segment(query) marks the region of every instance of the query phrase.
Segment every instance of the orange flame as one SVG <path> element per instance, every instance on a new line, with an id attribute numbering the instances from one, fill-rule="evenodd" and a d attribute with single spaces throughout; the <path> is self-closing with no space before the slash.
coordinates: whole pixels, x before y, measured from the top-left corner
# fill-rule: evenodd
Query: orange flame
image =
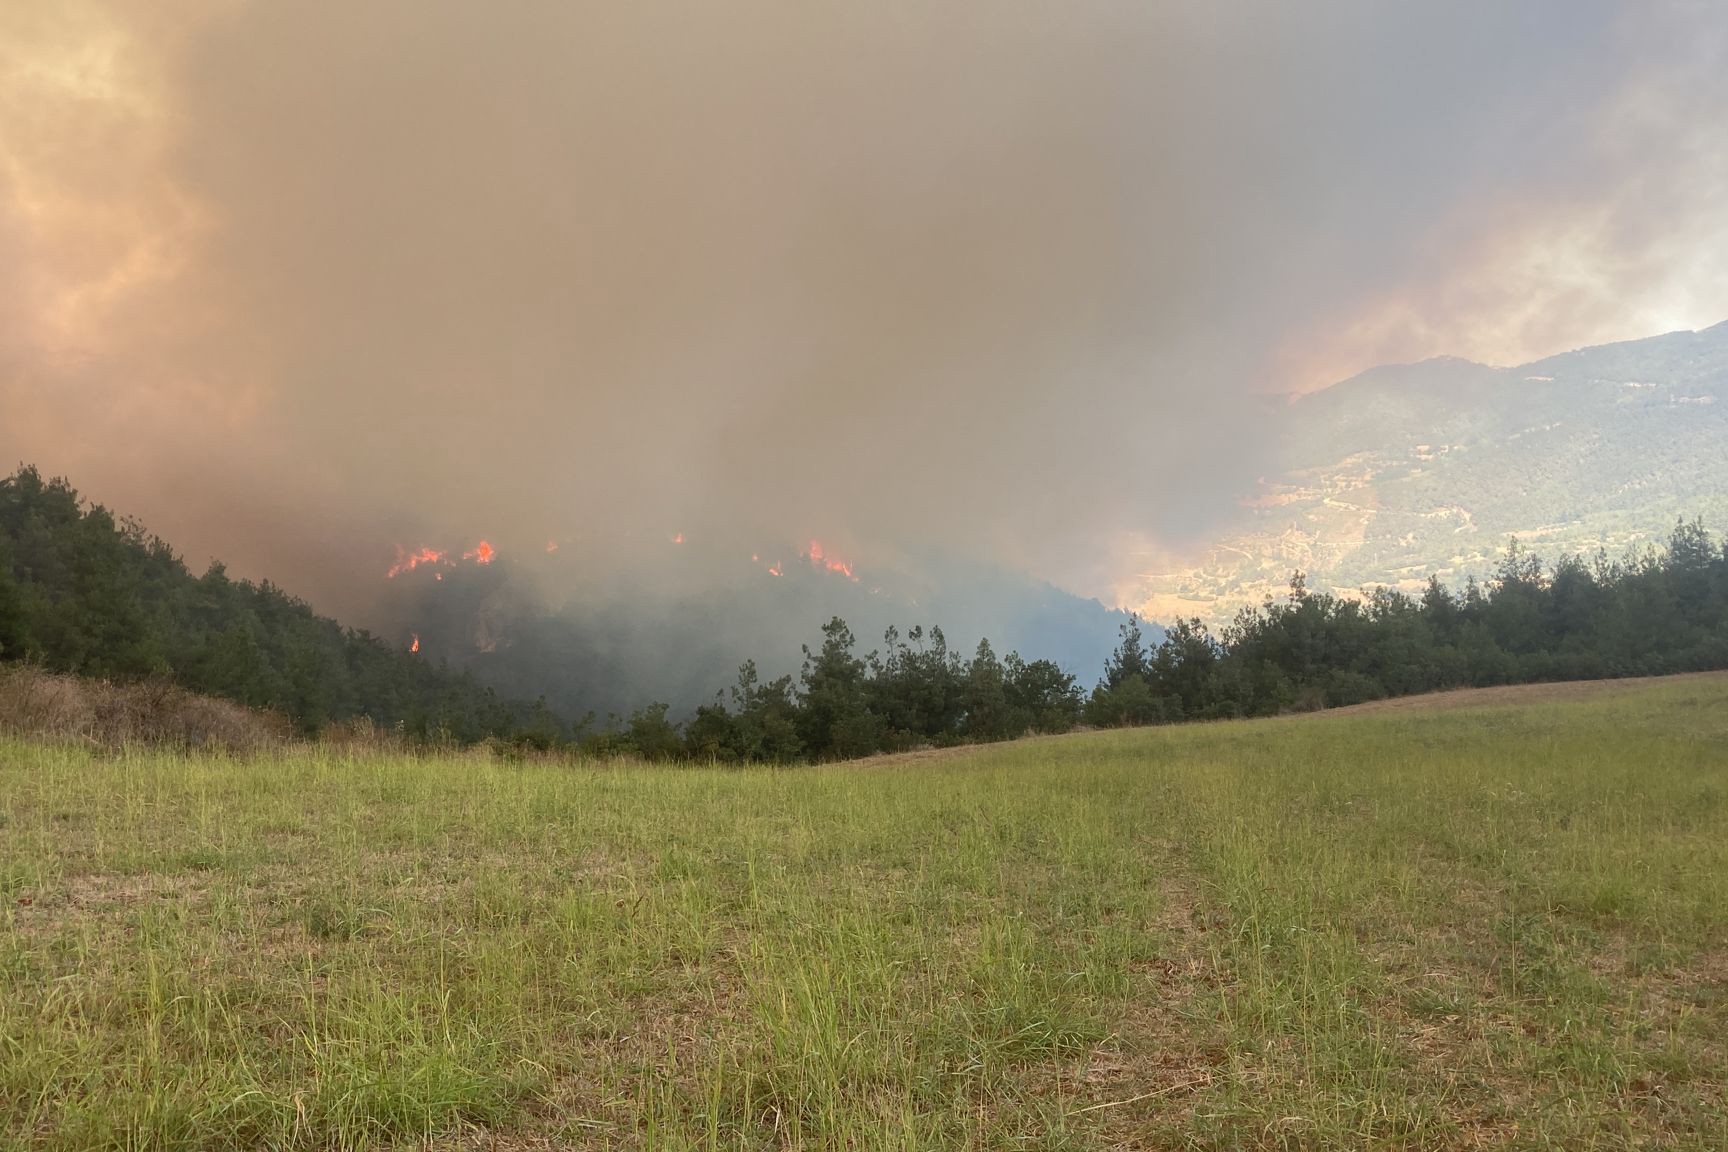
<path id="1" fill-rule="evenodd" d="M 393 578 L 422 566 L 448 567 L 457 564 L 450 553 L 429 547 L 423 547 L 411 553 L 397 546 L 396 550 L 397 560 L 386 572 L 386 578 Z M 496 556 L 496 550 L 487 540 L 481 540 L 475 548 L 461 554 L 461 560 L 470 560 L 483 565 L 492 563 Z M 443 578 L 443 572 L 436 572 L 434 578 L 440 582 Z"/>
<path id="2" fill-rule="evenodd" d="M 812 540 L 806 555 L 812 564 L 832 572 L 842 574 L 854 582 L 858 581 L 850 562 L 828 555 L 823 545 L 818 541 Z"/>
<path id="3" fill-rule="evenodd" d="M 410 571 L 424 564 L 449 564 L 447 553 L 429 548 L 423 548 L 413 553 L 406 553 L 398 546 L 396 563 L 386 572 L 386 578 L 394 578 L 404 572 Z"/>
<path id="4" fill-rule="evenodd" d="M 777 562 L 766 570 L 772 576 L 778 577 L 782 575 L 781 565 Z"/>
<path id="5" fill-rule="evenodd" d="M 559 549 L 559 543 L 555 540 L 548 540 L 546 547 L 546 552 L 549 554 L 556 553 Z"/>
<path id="6" fill-rule="evenodd" d="M 677 545 L 682 545 L 685 541 L 684 535 L 681 532 L 676 534 L 671 538 L 671 542 Z"/>
<path id="7" fill-rule="evenodd" d="M 410 653 L 417 653 L 420 649 L 420 639 L 417 633 L 414 633 L 409 648 Z"/>

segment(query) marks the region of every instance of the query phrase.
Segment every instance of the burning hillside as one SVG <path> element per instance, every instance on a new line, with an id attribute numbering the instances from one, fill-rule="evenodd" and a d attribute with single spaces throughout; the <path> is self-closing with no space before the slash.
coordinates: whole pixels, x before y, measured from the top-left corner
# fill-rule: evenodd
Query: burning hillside
<path id="1" fill-rule="evenodd" d="M 406 640 L 418 636 L 421 656 L 469 669 L 505 695 L 546 698 L 563 715 L 625 713 L 657 699 L 685 712 L 733 680 L 742 661 L 755 659 L 763 675 L 797 674 L 802 645 L 813 641 L 821 624 L 837 615 L 850 623 L 867 651 L 886 628 L 940 625 L 956 651 L 968 651 L 986 636 L 999 651 L 1053 659 L 1085 677 L 1096 673 L 1115 640 L 1120 614 L 1034 581 L 983 566 L 946 563 L 872 565 L 867 583 L 857 556 L 819 537 L 793 548 L 761 540 L 756 548 L 689 529 L 642 535 L 577 533 L 530 537 L 521 547 L 486 545 L 468 549 L 402 551 L 389 572 L 395 586 L 381 611 L 388 628 Z M 409 578 L 416 569 L 429 569 L 432 577 Z"/>
<path id="2" fill-rule="evenodd" d="M 395 562 L 385 571 L 385 579 L 392 579 L 421 567 L 454 567 L 459 562 L 446 551 L 426 547 L 410 552 L 397 545 Z M 471 549 L 460 553 L 459 559 L 482 565 L 490 565 L 496 557 L 496 549 L 487 541 L 482 539 Z M 438 573 L 438 579 L 442 580 L 442 573 Z"/>

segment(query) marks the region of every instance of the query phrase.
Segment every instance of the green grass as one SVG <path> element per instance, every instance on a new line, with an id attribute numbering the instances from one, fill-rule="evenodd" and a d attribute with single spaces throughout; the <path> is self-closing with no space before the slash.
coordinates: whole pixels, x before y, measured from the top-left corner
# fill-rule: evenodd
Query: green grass
<path id="1" fill-rule="evenodd" d="M 1472 708 L 1408 709 L 1078 736 L 859 765 L 772 771 L 403 759 L 303 749 L 252 762 L 0 743 L 0 1146 L 67 1148 L 391 1147 L 988 1148 L 1728 1148 L 1728 679 L 1701 678 L 1583 693 L 1554 690 Z"/>

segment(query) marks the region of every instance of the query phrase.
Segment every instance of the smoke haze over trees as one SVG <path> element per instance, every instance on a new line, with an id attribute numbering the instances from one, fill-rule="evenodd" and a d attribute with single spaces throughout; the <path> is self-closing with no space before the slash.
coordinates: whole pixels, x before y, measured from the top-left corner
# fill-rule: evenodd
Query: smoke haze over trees
<path id="1" fill-rule="evenodd" d="M 504 702 L 463 674 L 451 673 L 374 637 L 320 617 L 274 584 L 231 580 L 219 562 L 195 578 L 166 542 L 99 506 L 87 506 L 65 481 L 46 481 L 28 467 L 0 481 L 0 661 L 32 660 L 54 671 L 122 681 L 162 678 L 194 691 L 289 715 L 306 734 L 332 723 L 363 716 L 410 736 L 473 741 L 544 721 L 534 708 Z"/>
<path id="2" fill-rule="evenodd" d="M 1202 534 L 1280 455 L 1279 410 L 1253 398 L 1321 384 L 1372 364 L 1447 352 L 1505 364 L 1589 342 L 1721 320 L 1728 33 L 1707 6 L 1559 0 L 1517 5 L 1393 6 L 1336 0 L 1245 10 L 1214 5 L 594 5 L 419 2 L 257 4 L 70 2 L 0 4 L 0 456 L 75 477 L 98 500 L 123 503 L 194 556 L 287 582 L 322 609 L 369 622 L 392 546 L 486 537 L 513 555 L 585 532 L 650 539 L 698 530 L 748 541 L 831 540 L 864 563 L 890 568 L 937 548 L 1110 601 L 1142 543 Z"/>
<path id="3" fill-rule="evenodd" d="M 101 508 L 84 505 L 70 486 L 26 469 L 0 483 L 0 661 L 33 660 L 55 670 L 120 680 L 167 678 L 183 687 L 287 714 L 306 733 L 360 715 L 424 739 L 503 739 L 550 749 L 576 740 L 590 750 L 662 758 L 792 762 L 1066 731 L 1082 721 L 1113 726 L 1276 714 L 1460 686 L 1657 674 L 1728 667 L 1728 550 L 1696 522 L 1677 525 L 1665 548 L 1614 558 L 1564 556 L 1551 568 L 1514 543 L 1489 581 L 1453 592 L 1434 579 L 1419 598 L 1383 588 L 1362 602 L 1309 591 L 1298 574 L 1286 601 L 1243 610 L 1216 638 L 1200 620 L 1181 620 L 1150 636 L 1130 617 L 1089 698 L 1075 676 L 1050 660 L 999 654 L 986 638 L 968 656 L 950 647 L 941 627 L 889 628 L 865 650 L 847 622 L 832 617 L 794 675 L 763 675 L 754 659 L 745 661 L 733 681 L 682 723 L 662 701 L 603 723 L 501 698 L 463 673 L 318 616 L 276 586 L 231 581 L 219 564 L 196 578 L 164 542 Z"/>
<path id="4" fill-rule="evenodd" d="M 1052 661 L 1066 671 L 1088 676 L 1110 652 L 1124 614 L 1002 569 L 952 560 L 910 572 L 859 567 L 854 575 L 845 560 L 813 557 L 820 544 L 753 559 L 741 549 L 691 534 L 681 543 L 654 541 L 634 570 L 650 574 L 638 586 L 622 587 L 602 573 L 589 572 L 562 547 L 556 553 L 501 554 L 494 563 L 442 565 L 401 573 L 393 582 L 386 635 L 419 636 L 424 654 L 467 669 L 505 695 L 532 699 L 543 694 L 554 709 L 568 716 L 626 714 L 653 700 L 668 703 L 676 719 L 686 718 L 747 659 L 755 659 L 767 680 L 798 671 L 800 646 L 810 639 L 813 625 L 836 616 L 845 619 L 861 637 L 880 637 L 888 627 L 940 623 L 953 645 L 968 652 L 982 639 Z"/>

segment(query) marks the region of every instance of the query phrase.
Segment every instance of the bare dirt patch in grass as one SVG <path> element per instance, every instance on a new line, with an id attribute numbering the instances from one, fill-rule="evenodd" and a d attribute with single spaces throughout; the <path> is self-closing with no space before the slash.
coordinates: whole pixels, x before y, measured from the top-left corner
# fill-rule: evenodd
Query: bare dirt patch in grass
<path id="1" fill-rule="evenodd" d="M 64 931 L 79 927 L 119 929 L 119 923 L 146 907 L 193 904 L 204 898 L 210 882 L 198 874 L 98 873 L 64 877 L 39 888 L 15 892 L 9 897 L 14 930 L 25 936 Z"/>
<path id="2" fill-rule="evenodd" d="M 1115 1032 L 1095 1049 L 1076 1086 L 1070 1115 L 1094 1125 L 1111 1147 L 1129 1152 L 1169 1147 L 1182 1131 L 1193 1129 L 1193 1114 L 1210 1091 L 1249 1085 L 1263 1073 L 1232 1055 L 1227 1031 L 1215 1018 L 1221 988 L 1233 978 L 1220 966 L 1210 938 L 1223 924 L 1217 909 L 1210 907 L 1192 879 L 1175 873 L 1161 888 L 1163 904 L 1150 930 L 1161 943 L 1156 956 L 1132 965 L 1132 990 Z"/>

